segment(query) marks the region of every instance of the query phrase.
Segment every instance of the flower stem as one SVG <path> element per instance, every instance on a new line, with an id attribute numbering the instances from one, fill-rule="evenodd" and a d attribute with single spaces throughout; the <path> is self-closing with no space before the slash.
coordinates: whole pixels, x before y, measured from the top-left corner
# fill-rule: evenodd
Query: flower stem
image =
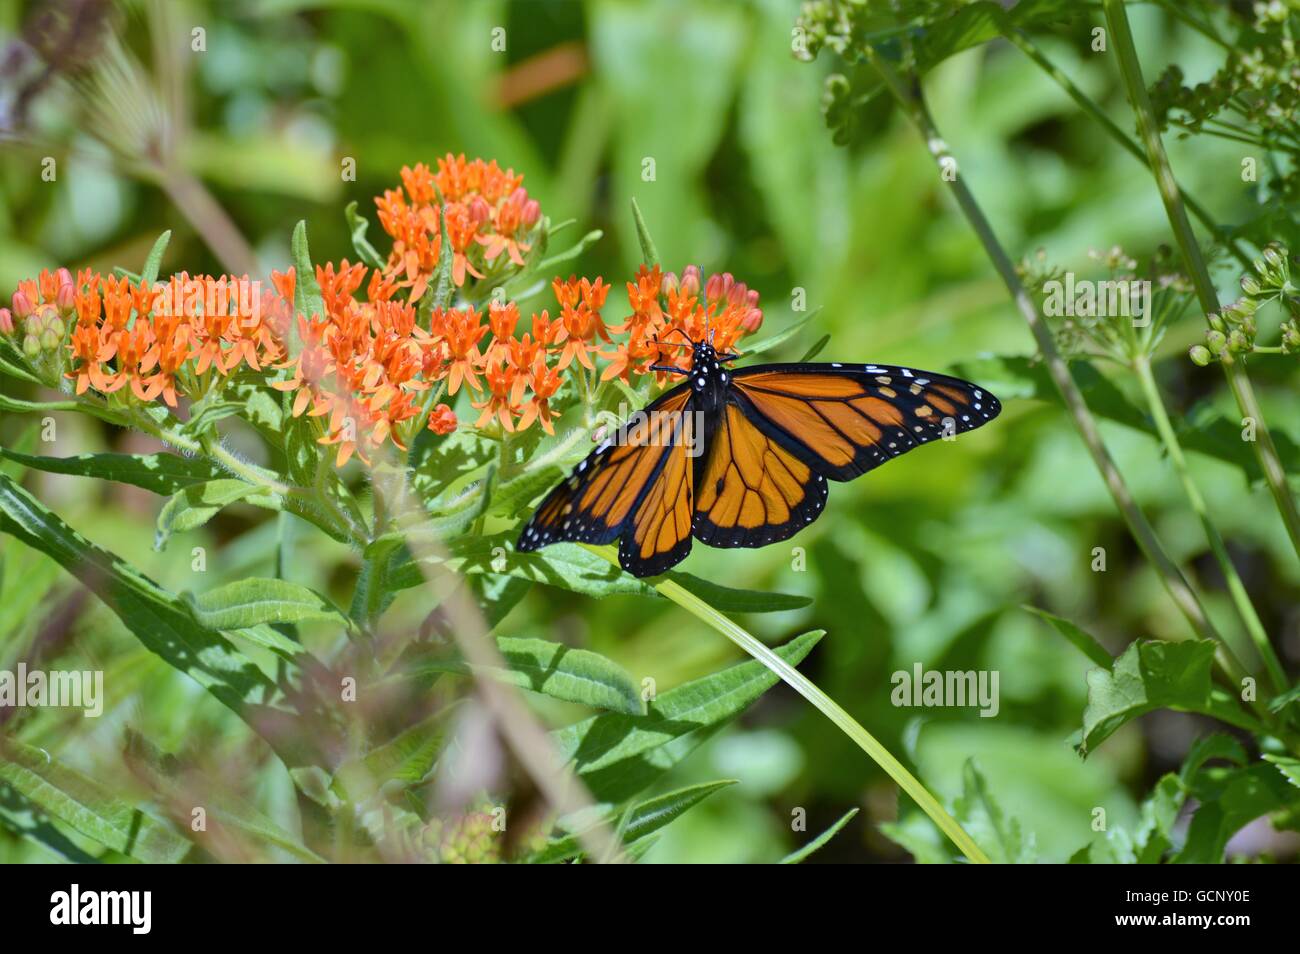
<path id="1" fill-rule="evenodd" d="M 971 862 L 986 864 L 991 861 L 958 822 L 948 814 L 933 795 L 873 736 L 847 712 L 812 682 L 742 627 L 673 581 L 664 580 L 654 584 L 656 590 L 731 640 L 765 666 L 811 703 L 851 739 L 899 785 L 952 841 Z M 589 550 L 618 565 L 614 547 L 586 545 Z"/>
<path id="2" fill-rule="evenodd" d="M 1201 522 L 1206 538 L 1223 574 L 1234 608 L 1256 648 L 1269 676 L 1274 692 L 1281 691 L 1287 684 L 1285 675 L 1251 600 L 1233 564 L 1220 534 L 1210 519 L 1207 506 L 1189 471 L 1185 456 L 1162 400 L 1147 356 L 1137 356 L 1134 366 L 1141 388 L 1159 433 L 1191 507 Z"/>
<path id="3" fill-rule="evenodd" d="M 1003 35 L 1015 45 L 1061 87 L 1063 91 L 1122 147 L 1140 162 L 1146 165 L 1147 157 L 1141 146 L 1130 136 L 1090 97 L 1084 92 L 1058 67 L 1049 59 L 1027 33 L 1014 24 L 1003 11 L 997 10 L 997 16 L 1001 22 Z M 1219 236 L 1232 255 L 1248 270 L 1252 267 L 1251 259 L 1235 238 L 1224 234 L 1207 210 L 1182 190 L 1183 201 L 1187 208 L 1209 230 Z"/>
<path id="4" fill-rule="evenodd" d="M 1173 231 L 1206 318 L 1220 310 L 1218 296 L 1193 231 L 1156 125 L 1149 97 L 1144 83 L 1123 0 L 1104 0 L 1103 5 L 1107 22 L 1142 140 Z M 1251 442 L 1257 459 L 1296 552 L 1300 557 L 1300 511 L 1286 481 L 1286 475 L 1243 364 L 1234 359 L 1222 362 L 1229 385 L 1243 417 L 1252 419 L 1256 426 L 1256 440 Z"/>
<path id="5" fill-rule="evenodd" d="M 1024 287 L 1008 254 L 1002 247 L 972 193 L 959 175 L 944 175 L 957 202 L 1025 320 L 1082 439 L 1137 544 L 1157 572 L 1175 604 L 1183 614 L 1197 636 L 1223 642 L 1201 604 L 1200 599 L 1166 551 L 1139 507 L 1104 443 L 1095 420 L 1030 295 Z M 944 172 L 957 168 L 927 109 L 919 88 L 909 90 L 894 70 L 869 44 L 863 48 L 868 61 L 877 69 L 898 104 L 924 137 L 929 149 Z"/>

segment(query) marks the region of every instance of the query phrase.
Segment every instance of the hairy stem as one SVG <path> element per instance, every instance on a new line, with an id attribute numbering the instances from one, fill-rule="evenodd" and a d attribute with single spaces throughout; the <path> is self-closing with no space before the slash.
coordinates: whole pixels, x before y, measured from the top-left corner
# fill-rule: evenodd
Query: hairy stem
<path id="1" fill-rule="evenodd" d="M 1220 305 L 1216 291 L 1185 210 L 1184 204 L 1162 143 L 1142 75 L 1123 0 L 1104 0 L 1103 7 L 1131 104 L 1136 115 L 1139 132 L 1171 226 L 1202 309 L 1207 318 L 1219 310 Z M 1286 481 L 1286 475 L 1243 364 L 1234 358 L 1222 361 L 1227 380 L 1242 415 L 1255 423 L 1257 440 L 1251 442 L 1257 459 L 1296 552 L 1300 557 L 1300 511 Z"/>
<path id="2" fill-rule="evenodd" d="M 775 674 L 816 707 L 883 769 L 918 805 L 971 862 L 989 864 L 989 858 L 955 819 L 951 817 L 933 795 L 886 748 L 846 711 L 812 682 L 742 627 L 673 581 L 667 580 L 654 584 L 656 590 L 731 640 Z M 614 564 L 619 565 L 614 547 L 583 545 Z"/>

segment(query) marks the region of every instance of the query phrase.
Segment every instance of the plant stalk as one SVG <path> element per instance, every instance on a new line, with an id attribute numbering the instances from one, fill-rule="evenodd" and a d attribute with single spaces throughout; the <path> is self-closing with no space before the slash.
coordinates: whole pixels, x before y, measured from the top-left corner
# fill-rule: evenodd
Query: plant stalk
<path id="1" fill-rule="evenodd" d="M 1208 507 L 1190 473 L 1184 453 L 1163 403 L 1147 357 L 1139 355 L 1133 363 L 1143 393 L 1159 434 L 1169 455 L 1170 461 L 1182 484 L 1188 502 L 1200 521 L 1213 554 L 1221 569 L 1235 610 L 1256 648 L 1268 674 L 1274 692 L 1280 692 L 1287 684 L 1286 677 L 1250 598 L 1235 568 L 1222 538 L 1209 516 Z"/>
<path id="2" fill-rule="evenodd" d="M 1201 601 L 1173 560 L 1169 557 L 1136 501 L 1104 444 L 1096 422 L 1041 316 L 1016 272 L 1015 267 L 959 173 L 944 176 L 956 200 L 1029 327 L 1054 382 L 1097 469 L 1141 550 L 1158 574 L 1170 596 L 1197 636 L 1224 643 L 1205 611 Z M 935 126 L 918 87 L 914 92 L 906 88 L 894 69 L 869 45 L 863 47 L 867 58 L 880 74 L 895 100 L 923 136 L 933 157 L 944 172 L 954 168 L 947 146 Z"/>
<path id="3" fill-rule="evenodd" d="M 1220 309 L 1218 296 L 1190 223 L 1175 179 L 1156 126 L 1150 101 L 1143 79 L 1123 0 L 1103 0 L 1104 12 L 1138 127 L 1171 226 L 1206 319 Z M 1300 554 L 1300 511 L 1286 481 L 1286 475 L 1243 364 L 1233 358 L 1222 362 L 1227 380 L 1242 415 L 1255 423 L 1257 440 L 1250 442 L 1298 558 Z"/>
<path id="4" fill-rule="evenodd" d="M 971 837 L 926 788 L 886 748 L 846 711 L 812 682 L 742 627 L 673 581 L 665 580 L 654 584 L 656 590 L 731 640 L 775 674 L 811 703 L 851 739 L 903 789 L 972 863 L 988 864 L 990 860 Z M 583 545 L 618 566 L 614 547 Z"/>

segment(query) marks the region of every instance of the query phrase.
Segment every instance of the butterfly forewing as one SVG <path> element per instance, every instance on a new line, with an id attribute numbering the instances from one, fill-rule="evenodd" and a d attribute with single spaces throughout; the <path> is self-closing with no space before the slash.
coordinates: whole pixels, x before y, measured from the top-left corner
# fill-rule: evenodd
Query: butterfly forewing
<path id="1" fill-rule="evenodd" d="M 972 383 L 941 374 L 887 365 L 790 364 L 757 366 L 738 370 L 732 376 L 732 392 L 749 420 L 823 476 L 839 481 L 848 481 L 917 446 L 977 428 L 1000 413 L 998 399 Z"/>

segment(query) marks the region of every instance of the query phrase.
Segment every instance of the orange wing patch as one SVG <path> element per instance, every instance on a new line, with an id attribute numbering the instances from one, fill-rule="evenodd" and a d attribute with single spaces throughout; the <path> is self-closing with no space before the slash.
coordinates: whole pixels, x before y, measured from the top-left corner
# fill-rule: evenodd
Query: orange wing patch
<path id="1" fill-rule="evenodd" d="M 685 557 L 691 546 L 693 474 L 686 448 L 692 445 L 693 414 L 683 413 L 672 418 L 660 418 L 660 425 L 666 432 L 670 426 L 681 430 L 675 434 L 664 433 L 663 439 L 671 441 L 657 478 L 641 499 L 631 523 L 631 532 L 624 535 L 620 543 L 620 563 L 636 576 L 648 576 L 662 572 Z"/>
<path id="2" fill-rule="evenodd" d="M 732 382 L 748 415 L 767 434 L 822 475 L 834 480 L 847 481 L 921 444 L 971 430 L 996 416 L 1001 409 L 995 397 L 960 379 L 908 368 L 876 365 L 854 366 L 805 364 L 751 368 L 736 372 Z"/>
<path id="3" fill-rule="evenodd" d="M 694 534 L 700 541 L 716 547 L 756 547 L 786 539 L 819 516 L 827 497 L 827 482 L 800 459 L 749 422 L 739 404 L 728 403 L 710 440 L 708 452 L 697 478 Z"/>
<path id="4" fill-rule="evenodd" d="M 552 489 L 522 531 L 516 549 L 526 553 L 560 541 L 606 544 L 630 534 L 630 528 L 641 525 L 642 501 L 653 494 L 664 471 L 672 472 L 669 461 L 686 455 L 679 445 L 684 433 L 681 422 L 689 420 L 690 388 L 673 389 L 645 409 L 645 413 L 591 453 L 568 479 Z"/>

